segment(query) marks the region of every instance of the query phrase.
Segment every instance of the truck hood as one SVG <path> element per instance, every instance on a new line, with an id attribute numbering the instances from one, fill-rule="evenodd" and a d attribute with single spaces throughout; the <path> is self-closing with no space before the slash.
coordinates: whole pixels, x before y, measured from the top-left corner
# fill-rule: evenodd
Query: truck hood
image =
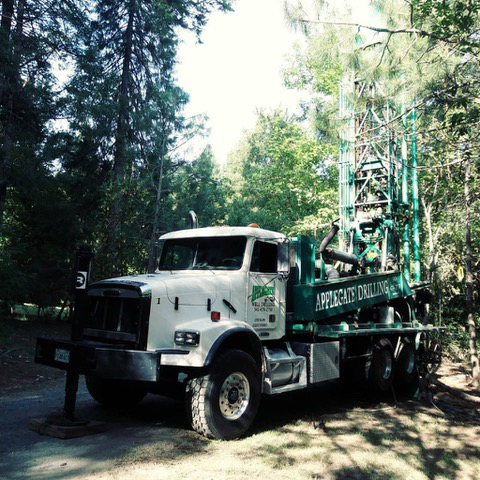
<path id="1" fill-rule="evenodd" d="M 103 284 L 115 284 L 119 285 L 124 284 L 140 284 L 147 287 L 151 291 L 153 296 L 167 297 L 171 304 L 177 302 L 181 305 L 206 305 L 209 299 L 212 305 L 219 297 L 230 299 L 231 284 L 230 279 L 231 273 L 197 270 L 194 272 L 187 271 L 161 272 L 158 273 L 119 277 L 101 281 L 96 283 L 97 287 Z"/>

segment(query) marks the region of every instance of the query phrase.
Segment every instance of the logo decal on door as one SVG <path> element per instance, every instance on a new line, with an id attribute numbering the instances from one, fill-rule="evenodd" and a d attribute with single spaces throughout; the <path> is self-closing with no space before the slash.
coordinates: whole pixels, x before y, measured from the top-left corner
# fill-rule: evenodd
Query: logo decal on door
<path id="1" fill-rule="evenodd" d="M 258 299 L 262 297 L 269 296 L 274 297 L 275 295 L 275 287 L 273 286 L 253 286 L 252 295 L 252 302 L 254 302 Z"/>

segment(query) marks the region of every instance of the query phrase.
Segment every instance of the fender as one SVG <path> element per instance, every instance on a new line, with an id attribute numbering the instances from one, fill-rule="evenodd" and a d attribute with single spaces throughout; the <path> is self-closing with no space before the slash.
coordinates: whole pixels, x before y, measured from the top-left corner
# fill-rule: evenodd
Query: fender
<path id="1" fill-rule="evenodd" d="M 193 321 L 189 321 L 176 325 L 176 329 L 181 330 L 192 330 L 200 333 L 200 343 L 198 346 L 186 347 L 182 347 L 183 350 L 188 350 L 188 355 L 183 355 L 164 353 L 161 356 L 161 365 L 165 366 L 188 367 L 199 368 L 208 366 L 212 362 L 215 355 L 221 348 L 225 347 L 242 349 L 251 354 L 257 363 L 261 366 L 261 343 L 255 331 L 249 325 L 244 322 L 233 320 L 226 320 L 219 322 L 213 322 L 209 319 L 202 318 Z"/>
<path id="2" fill-rule="evenodd" d="M 215 356 L 223 345 L 233 339 L 234 336 L 244 336 L 249 345 L 249 351 L 257 364 L 261 369 L 262 361 L 262 344 L 258 336 L 255 331 L 245 327 L 235 327 L 224 332 L 215 340 L 206 357 L 205 366 L 209 366 L 212 362 Z"/>

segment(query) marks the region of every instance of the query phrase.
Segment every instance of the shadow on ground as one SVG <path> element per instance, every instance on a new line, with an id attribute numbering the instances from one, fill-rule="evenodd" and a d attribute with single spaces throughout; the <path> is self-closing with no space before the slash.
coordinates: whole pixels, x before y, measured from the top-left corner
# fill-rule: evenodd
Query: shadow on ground
<path id="1" fill-rule="evenodd" d="M 20 341 L 2 351 L 2 374 L 9 393 L 0 389 L 0 478 L 42 479 L 103 478 L 141 478 L 180 478 L 193 471 L 196 479 L 231 479 L 243 476 L 268 480 L 283 478 L 344 480 L 351 479 L 480 479 L 480 463 L 478 411 L 470 410 L 460 417 L 443 412 L 434 407 L 411 401 L 395 401 L 391 391 L 379 397 L 360 390 L 329 384 L 317 389 L 263 398 L 257 418 L 249 434 L 243 439 L 231 442 L 211 441 L 191 431 L 186 419 L 183 403 L 151 394 L 135 408 L 112 412 L 98 405 L 90 398 L 82 382 L 77 403 L 77 414 L 85 418 L 107 422 L 108 431 L 101 434 L 69 440 L 63 440 L 42 436 L 28 430 L 28 423 L 31 418 L 45 416 L 61 409 L 63 405 L 63 378 L 48 377 L 52 368 L 31 365 L 34 339 L 43 329 L 40 325 L 31 331 L 22 323 L 22 327 L 14 330 Z M 451 369 L 452 374 L 463 375 L 464 369 Z M 147 473 L 142 477 L 143 468 Z"/>
<path id="2" fill-rule="evenodd" d="M 255 423 L 248 436 L 238 441 L 226 442 L 208 440 L 191 431 L 186 420 L 183 403 L 151 394 L 135 408 L 116 411 L 108 410 L 98 405 L 90 398 L 82 385 L 79 394 L 77 414 L 82 417 L 107 422 L 108 429 L 106 433 L 70 440 L 59 440 L 26 431 L 18 438 L 18 432 L 13 432 L 0 449 L 0 478 L 47 478 L 51 479 L 84 478 L 135 471 L 132 478 L 143 468 L 159 468 L 173 474 L 164 478 L 177 478 L 185 468 L 190 469 L 197 464 L 201 465 L 196 478 L 217 478 L 215 463 L 230 455 L 230 470 L 226 469 L 222 478 L 237 478 L 241 469 L 268 480 L 276 478 L 315 479 L 364 479 L 447 478 L 451 479 L 480 478 L 480 452 L 477 445 L 480 428 L 477 423 L 470 425 L 445 416 L 442 412 L 413 401 L 394 402 L 391 392 L 380 397 L 343 389 L 331 384 L 312 391 L 294 392 L 280 396 L 264 398 Z M 17 400 L 24 403 L 24 408 L 20 411 L 22 430 L 33 415 L 50 413 L 52 408 L 62 408 L 63 389 L 60 383 L 47 401 L 39 402 L 49 391 L 21 399 L 10 397 L 5 404 L 0 397 L 0 408 L 13 417 Z M 19 422 L 10 418 L 10 429 Z"/>
<path id="3" fill-rule="evenodd" d="M 480 433 L 479 413 L 473 410 L 469 420 L 448 416 L 434 406 L 404 398 L 395 399 L 391 391 L 380 395 L 363 391 L 349 391 L 334 385 L 329 385 L 315 391 L 294 393 L 287 396 L 267 398 L 263 404 L 253 431 L 253 435 L 270 430 L 277 432 L 276 441 L 261 453 L 275 467 L 302 465 L 315 462 L 315 457 L 324 467 L 320 473 L 311 472 L 311 478 L 354 479 L 392 479 L 419 478 L 478 479 L 480 472 L 480 451 L 477 438 Z"/>

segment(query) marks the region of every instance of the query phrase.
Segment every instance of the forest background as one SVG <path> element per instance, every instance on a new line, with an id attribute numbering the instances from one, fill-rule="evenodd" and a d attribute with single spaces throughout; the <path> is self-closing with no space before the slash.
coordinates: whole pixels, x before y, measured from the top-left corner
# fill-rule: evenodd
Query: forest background
<path id="1" fill-rule="evenodd" d="M 480 183 L 479 136 L 480 114 L 480 0 L 371 0 L 375 14 L 368 25 L 353 24 L 338 3 L 319 0 L 278 2 L 291 26 L 304 32 L 306 42 L 294 48 L 284 67 L 285 86 L 309 93 L 299 115 L 292 116 L 281 110 L 259 112 L 255 128 L 245 134 L 224 165 L 219 166 L 209 146 L 190 162 L 180 153 L 185 144 L 206 133 L 206 117 L 186 118 L 183 112 L 189 95 L 178 86 L 175 73 L 180 31 L 187 28 L 200 36 L 211 11 L 235 9 L 235 1 L 222 0 L 65 0 L 1 0 L 0 56 L 0 303 L 5 317 L 14 305 L 35 304 L 40 314 L 47 307 L 69 305 L 75 249 L 89 244 L 96 253 L 93 278 L 153 271 L 157 239 L 163 232 L 188 227 L 188 211 L 196 210 L 201 226 L 256 224 L 291 235 L 305 234 L 321 239 L 338 214 L 337 171 L 339 118 L 338 109 L 339 85 L 344 77 L 353 74 L 376 86 L 378 98 L 417 110 L 416 128 L 420 183 L 423 277 L 433 282 L 434 298 L 430 313 L 433 322 L 447 326 L 450 354 L 463 358 L 475 351 L 480 279 Z M 387 127 L 399 137 L 405 134 L 411 145 L 412 125 L 400 116 Z M 59 80 L 59 68 L 68 72 L 66 79 Z"/>

